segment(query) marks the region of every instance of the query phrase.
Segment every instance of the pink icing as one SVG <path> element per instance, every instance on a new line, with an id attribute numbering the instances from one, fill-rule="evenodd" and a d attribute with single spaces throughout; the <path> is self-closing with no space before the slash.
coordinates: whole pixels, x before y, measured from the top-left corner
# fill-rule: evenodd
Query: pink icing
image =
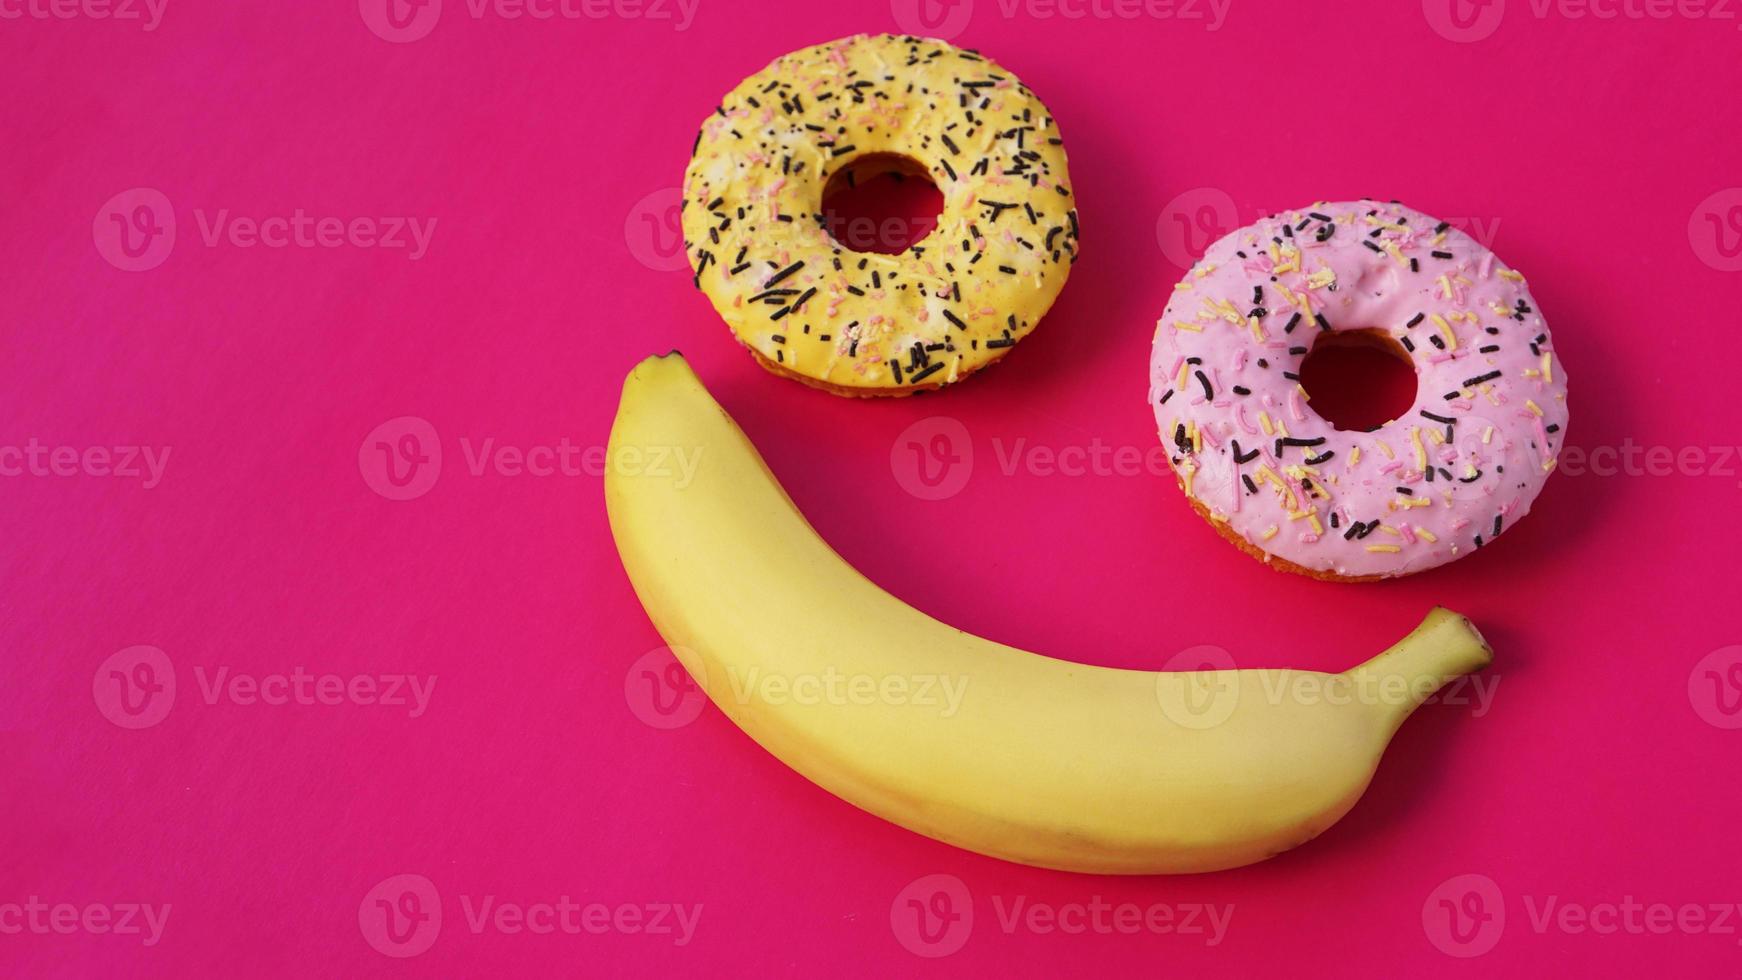
<path id="1" fill-rule="evenodd" d="M 1150 370 L 1150 401 L 1181 485 L 1217 519 L 1265 552 L 1314 570 L 1345 576 L 1397 576 L 1434 567 L 1488 543 L 1524 516 L 1551 471 L 1567 430 L 1566 379 L 1542 316 L 1523 279 L 1467 234 L 1404 206 L 1365 201 L 1320 205 L 1267 218 L 1216 241 L 1176 290 L 1157 328 Z M 1338 430 L 1315 413 L 1293 378 L 1315 336 L 1322 330 L 1381 329 L 1408 348 L 1417 373 L 1417 400 L 1403 416 L 1370 433 Z"/>

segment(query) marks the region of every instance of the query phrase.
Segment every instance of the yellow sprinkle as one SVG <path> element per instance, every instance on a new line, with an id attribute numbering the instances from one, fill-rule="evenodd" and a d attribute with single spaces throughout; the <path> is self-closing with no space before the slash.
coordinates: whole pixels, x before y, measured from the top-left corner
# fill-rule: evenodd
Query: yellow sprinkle
<path id="1" fill-rule="evenodd" d="M 1185 470 L 1183 482 L 1183 487 L 1184 491 L 1188 497 L 1193 495 L 1193 485 L 1197 468 L 1195 465 L 1190 465 Z"/>
<path id="2" fill-rule="evenodd" d="M 1443 298 L 1450 300 L 1454 294 L 1453 288 L 1447 275 L 1441 275 L 1438 280 L 1442 290 Z"/>
<path id="3" fill-rule="evenodd" d="M 1375 440 L 1375 443 L 1388 459 L 1395 459 L 1395 453 L 1388 444 L 1382 441 Z"/>
<path id="4" fill-rule="evenodd" d="M 1550 459 L 1543 464 L 1543 471 L 1546 473 L 1552 472 L 1558 462 L 1558 458 L 1554 459 Z"/>
<path id="5" fill-rule="evenodd" d="M 1414 533 L 1419 537 L 1431 543 L 1437 543 L 1437 537 L 1430 532 L 1419 527 L 1414 529 Z"/>
<path id="6" fill-rule="evenodd" d="M 1380 526 L 1380 530 L 1395 537 L 1401 537 L 1401 532 L 1396 528 L 1389 525 L 1381 524 Z"/>
<path id="7" fill-rule="evenodd" d="M 1189 363 L 1182 360 L 1182 362 L 1177 376 L 1175 386 L 1176 390 L 1183 391 L 1186 387 L 1189 367 Z"/>
<path id="8" fill-rule="evenodd" d="M 1482 441 L 1484 445 L 1490 444 L 1495 430 L 1494 426 L 1490 425 L 1485 429 L 1482 437 Z"/>
<path id="9" fill-rule="evenodd" d="M 1182 330 L 1194 332 L 1202 332 L 1202 327 L 1198 325 L 1189 323 L 1182 321 L 1176 321 L 1174 325 L 1176 330 Z"/>
<path id="10" fill-rule="evenodd" d="M 1535 403 L 1533 399 L 1527 399 L 1526 404 L 1527 408 L 1538 417 L 1542 417 L 1544 414 L 1541 408 Z"/>
<path id="11" fill-rule="evenodd" d="M 1365 547 L 1368 552 L 1397 553 L 1401 551 L 1400 547 L 1396 545 L 1384 544 L 1378 545 L 1369 545 Z"/>
<path id="12" fill-rule="evenodd" d="M 1333 269 L 1326 267 L 1308 277 L 1307 282 L 1308 287 L 1312 289 L 1319 289 L 1336 283 L 1336 274 Z"/>
<path id="13" fill-rule="evenodd" d="M 1313 528 L 1314 535 L 1323 535 L 1324 529 L 1315 510 L 1310 516 L 1310 522 Z"/>
<path id="14" fill-rule="evenodd" d="M 1408 498 L 1395 498 L 1392 503 L 1394 508 L 1411 509 L 1421 507 L 1431 506 L 1432 501 L 1428 498 L 1419 498 L 1412 497 Z"/>
<path id="15" fill-rule="evenodd" d="M 1263 342 L 1265 336 L 1260 321 L 1257 317 L 1248 317 L 1247 323 L 1256 341 Z"/>
<path id="16" fill-rule="evenodd" d="M 1447 234 L 1443 232 L 1436 235 L 1434 239 L 1430 242 L 1430 247 L 1436 248 L 1446 240 Z"/>
<path id="17" fill-rule="evenodd" d="M 1311 396 L 1301 384 L 1297 382 L 1295 387 L 1301 396 L 1303 402 L 1310 402 Z"/>
<path id="18" fill-rule="evenodd" d="M 1267 541 L 1274 537 L 1279 531 L 1279 527 L 1273 524 L 1262 533 L 1261 539 Z"/>
<path id="19" fill-rule="evenodd" d="M 1348 462 L 1351 467 L 1358 463 L 1360 458 L 1361 449 L 1358 445 L 1352 449 L 1350 457 Z"/>
<path id="20" fill-rule="evenodd" d="M 1551 356 L 1548 351 L 1544 351 L 1541 356 L 1542 372 L 1544 381 L 1548 383 L 1553 383 L 1553 379 L 1551 363 Z"/>
<path id="21" fill-rule="evenodd" d="M 1511 281 L 1521 283 L 1525 282 L 1525 277 L 1521 274 L 1515 271 L 1507 269 L 1501 269 L 1498 273 L 1501 278 Z"/>
<path id="22" fill-rule="evenodd" d="M 1432 318 L 1448 345 L 1448 350 L 1457 350 L 1457 340 L 1448 322 L 1438 314 L 1434 314 Z"/>
<path id="23" fill-rule="evenodd" d="M 1191 426 L 1191 439 L 1193 443 L 1195 452 L 1202 453 L 1202 434 L 1196 421 L 1194 420 Z"/>
<path id="24" fill-rule="evenodd" d="M 1193 283 L 1186 281 L 1177 282 L 1174 287 L 1175 291 L 1185 291 L 1193 289 L 1194 287 Z"/>
<path id="25" fill-rule="evenodd" d="M 1415 452 L 1418 469 L 1425 471 L 1427 467 L 1427 460 L 1425 447 L 1421 444 L 1419 427 L 1411 426 L 1409 430 L 1410 438 Z"/>
<path id="26" fill-rule="evenodd" d="M 1264 434 L 1269 436 L 1274 434 L 1274 428 L 1266 410 L 1261 410 L 1260 417 L 1261 428 Z"/>
<path id="27" fill-rule="evenodd" d="M 1436 429 L 1428 429 L 1428 434 L 1431 441 L 1438 445 L 1444 445 L 1444 438 L 1440 430 Z"/>

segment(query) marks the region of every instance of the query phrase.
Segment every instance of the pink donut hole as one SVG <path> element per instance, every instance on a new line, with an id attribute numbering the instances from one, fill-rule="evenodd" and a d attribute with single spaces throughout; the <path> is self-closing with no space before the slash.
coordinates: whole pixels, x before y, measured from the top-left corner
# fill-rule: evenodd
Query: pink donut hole
<path id="1" fill-rule="evenodd" d="M 1416 401 L 1418 381 L 1414 363 L 1401 344 L 1380 327 L 1320 332 L 1299 368 L 1300 383 L 1309 397 L 1308 409 L 1342 431 L 1367 431 L 1406 415 Z"/>

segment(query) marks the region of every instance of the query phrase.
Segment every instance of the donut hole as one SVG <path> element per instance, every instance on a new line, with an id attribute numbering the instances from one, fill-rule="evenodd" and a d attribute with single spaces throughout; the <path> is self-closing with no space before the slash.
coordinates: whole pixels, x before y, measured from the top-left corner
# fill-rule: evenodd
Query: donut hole
<path id="1" fill-rule="evenodd" d="M 898 154 L 869 154 L 856 158 L 830 176 L 823 193 L 822 212 L 828 234 L 838 244 L 852 251 L 898 255 L 927 236 L 936 226 L 943 207 L 943 197 L 920 162 Z"/>
<path id="2" fill-rule="evenodd" d="M 1413 362 L 1403 347 L 1384 330 L 1371 328 L 1320 332 L 1299 368 L 1300 383 L 1308 395 L 1310 408 L 1340 431 L 1368 431 L 1405 415 L 1417 399 L 1417 377 Z"/>

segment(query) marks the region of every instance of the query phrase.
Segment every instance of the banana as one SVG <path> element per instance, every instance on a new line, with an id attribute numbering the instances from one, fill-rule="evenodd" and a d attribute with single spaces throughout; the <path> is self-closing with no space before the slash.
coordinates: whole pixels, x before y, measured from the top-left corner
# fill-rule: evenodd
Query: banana
<path id="1" fill-rule="evenodd" d="M 1493 654 L 1467 619 L 1438 607 L 1393 648 L 1340 675 L 1288 670 L 1150 672 L 1101 668 L 1040 656 L 973 636 L 935 620 L 872 584 L 834 552 L 807 523 L 746 437 L 676 352 L 639 363 L 628 376 L 611 436 L 604 487 L 611 527 L 626 571 L 653 623 L 697 682 L 732 721 L 787 765 L 847 802 L 928 837 L 1022 864 L 1076 872 L 1134 874 L 1207 872 L 1261 861 L 1319 835 L 1361 797 L 1391 736 L 1413 709 L 1448 680 L 1486 666 Z M 694 467 L 669 464 L 687 452 Z"/>

